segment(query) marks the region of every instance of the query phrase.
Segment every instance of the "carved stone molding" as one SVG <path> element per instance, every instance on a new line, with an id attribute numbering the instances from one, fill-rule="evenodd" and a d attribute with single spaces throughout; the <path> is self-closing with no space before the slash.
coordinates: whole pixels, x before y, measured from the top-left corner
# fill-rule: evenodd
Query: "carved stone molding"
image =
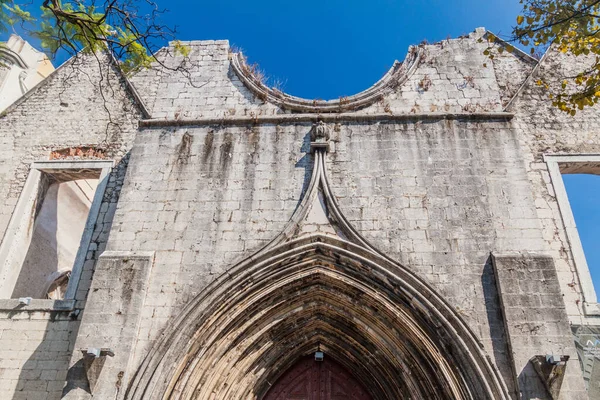
<path id="1" fill-rule="evenodd" d="M 311 152 L 313 152 L 317 149 L 322 149 L 327 152 L 329 151 L 329 147 L 330 133 L 329 128 L 325 122 L 320 121 L 312 125 L 311 134 Z"/>
<path id="2" fill-rule="evenodd" d="M 268 87 L 258 78 L 252 72 L 248 66 L 242 53 L 231 53 L 231 64 L 234 71 L 247 88 L 255 94 L 258 98 L 287 110 L 316 113 L 337 113 L 347 111 L 354 111 L 371 105 L 378 101 L 386 94 L 403 84 L 414 72 L 418 66 L 422 51 L 419 47 L 411 46 L 404 62 L 395 61 L 391 69 L 377 82 L 369 88 L 355 95 L 333 100 L 310 100 L 292 96 L 275 89 Z"/>
<path id="3" fill-rule="evenodd" d="M 299 205 L 282 232 L 261 250 L 235 265 L 213 282 L 173 318 L 134 376 L 125 398 L 129 400 L 190 399 L 261 399 L 275 381 L 299 358 L 318 350 L 330 354 L 362 382 L 368 382 L 372 397 L 378 399 L 413 398 L 417 399 L 508 400 L 510 396 L 498 370 L 490 361 L 477 338 L 451 305 L 419 276 L 371 246 L 349 222 L 338 207 L 327 178 L 326 163 L 327 152 L 321 147 L 314 150 L 312 177 Z M 310 138 L 315 142 L 328 140 L 328 131 L 325 123 L 316 123 Z"/>

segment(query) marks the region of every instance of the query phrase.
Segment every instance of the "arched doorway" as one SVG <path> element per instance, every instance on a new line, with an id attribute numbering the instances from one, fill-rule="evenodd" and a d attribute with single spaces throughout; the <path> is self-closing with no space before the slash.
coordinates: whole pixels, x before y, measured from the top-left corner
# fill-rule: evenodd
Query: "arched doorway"
<path id="1" fill-rule="evenodd" d="M 486 356 L 473 334 L 452 308 L 432 289 L 405 267 L 355 245 L 322 234 L 288 242 L 241 264 L 217 281 L 204 293 L 188 304 L 146 358 L 132 382 L 125 398 L 129 400 L 240 400 L 263 400 L 282 372 L 292 367 L 298 360 L 321 349 L 366 385 L 372 398 L 378 400 L 415 399 L 439 400 L 510 399 L 498 372 Z"/>
<path id="2" fill-rule="evenodd" d="M 496 367 L 490 362 L 477 338 L 452 306 L 412 270 L 396 262 L 374 248 L 352 228 L 337 206 L 327 181 L 325 158 L 329 133 L 323 123 L 315 125 L 311 133 L 315 161 L 312 178 L 300 205 L 283 231 L 264 248 L 227 271 L 187 305 L 172 321 L 141 365 L 126 394 L 126 400 L 286 400 L 271 390 L 283 371 L 291 371 L 291 381 L 305 382 L 313 367 L 298 373 L 296 363 L 319 349 L 332 356 L 345 368 L 335 370 L 345 377 L 351 370 L 352 382 L 368 383 L 368 399 L 385 400 L 407 399 L 448 400 L 503 400 L 511 398 Z M 321 396 L 321 380 L 331 383 L 317 370 L 319 378 L 319 397 L 297 397 L 297 399 L 329 399 Z M 283 377 L 283 390 L 293 384 Z M 343 399 L 363 399 L 341 393 Z"/>
<path id="3" fill-rule="evenodd" d="M 278 379 L 262 400 L 372 400 L 372 398 L 358 380 L 342 366 L 330 357 L 326 355 L 322 361 L 316 361 L 314 355 L 300 359 Z"/>

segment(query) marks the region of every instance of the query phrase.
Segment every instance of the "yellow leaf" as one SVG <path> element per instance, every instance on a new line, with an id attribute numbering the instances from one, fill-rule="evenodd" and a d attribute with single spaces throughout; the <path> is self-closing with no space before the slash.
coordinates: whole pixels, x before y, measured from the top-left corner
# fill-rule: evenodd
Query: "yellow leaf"
<path id="1" fill-rule="evenodd" d="M 524 16 L 520 15 L 518 16 L 517 17 L 517 24 L 519 25 L 523 23 L 524 21 Z"/>

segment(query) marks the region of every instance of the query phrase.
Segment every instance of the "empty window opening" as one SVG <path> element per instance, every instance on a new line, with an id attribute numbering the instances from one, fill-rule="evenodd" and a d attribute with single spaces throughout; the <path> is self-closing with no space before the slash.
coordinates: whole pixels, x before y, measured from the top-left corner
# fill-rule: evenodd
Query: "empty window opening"
<path id="1" fill-rule="evenodd" d="M 600 154 L 572 154 L 558 155 L 543 155 L 545 160 L 566 235 L 567 242 L 564 247 L 570 250 L 578 280 L 578 285 L 581 292 L 581 303 L 584 317 L 600 316 L 600 304 L 597 299 L 597 294 L 600 281 L 598 258 L 598 250 L 599 246 L 597 229 L 600 213 L 599 209 L 600 201 Z M 581 242 L 585 240 L 585 251 Z"/>
<path id="2" fill-rule="evenodd" d="M 28 230 L 29 242 L 11 298 L 29 297 L 36 298 L 63 299 L 79 247 L 91 205 L 93 201 L 100 174 L 100 170 L 54 170 L 41 172 L 34 209 L 29 221 Z"/>
<path id="3" fill-rule="evenodd" d="M 600 172 L 600 168 L 584 169 L 566 165 L 561 167 L 561 171 L 569 202 L 574 218 L 594 287 L 597 294 L 600 293 L 600 179 L 600 175 L 595 175 L 596 169 Z M 584 171 L 592 173 L 579 173 L 576 171 Z"/>
<path id="4" fill-rule="evenodd" d="M 33 162 L 30 171 L 12 215 L 0 247 L 0 299 L 29 297 L 39 299 L 68 300 L 68 303 L 59 303 L 61 307 L 69 304 L 73 304 L 85 264 L 111 171 L 114 164 L 112 160 L 53 160 Z"/>

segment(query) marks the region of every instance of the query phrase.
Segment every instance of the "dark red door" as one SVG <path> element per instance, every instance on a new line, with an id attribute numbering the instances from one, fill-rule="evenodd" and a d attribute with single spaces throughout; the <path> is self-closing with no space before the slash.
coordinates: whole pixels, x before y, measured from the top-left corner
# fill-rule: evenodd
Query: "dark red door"
<path id="1" fill-rule="evenodd" d="M 372 399 L 357 380 L 340 365 L 326 355 L 323 361 L 315 361 L 313 355 L 300 360 L 279 378 L 266 395 L 263 400 L 368 400 Z"/>

